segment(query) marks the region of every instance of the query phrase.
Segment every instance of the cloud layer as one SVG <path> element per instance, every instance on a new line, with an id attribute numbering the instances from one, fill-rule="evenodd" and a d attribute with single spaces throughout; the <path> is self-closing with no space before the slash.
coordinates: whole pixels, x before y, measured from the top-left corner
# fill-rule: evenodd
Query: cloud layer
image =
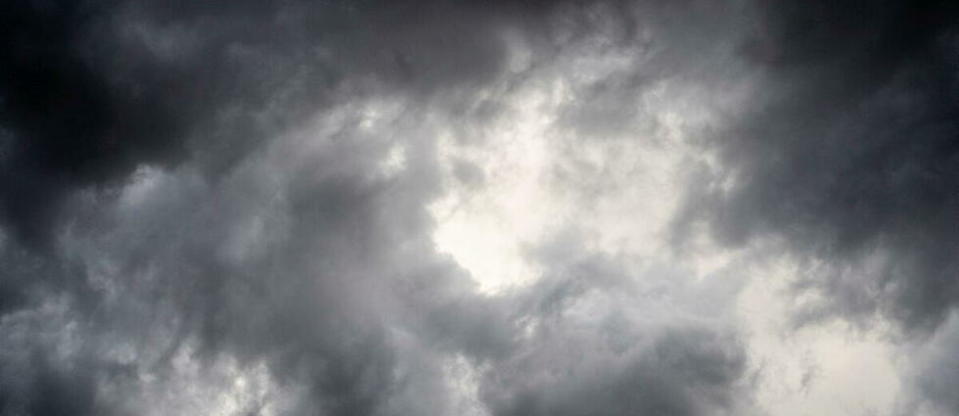
<path id="1" fill-rule="evenodd" d="M 245 415 L 621 415 L 753 415 L 799 413 L 763 400 L 778 376 L 757 350 L 774 330 L 754 326 L 751 313 L 783 313 L 785 339 L 837 319 L 895 349 L 914 352 L 903 362 L 898 402 L 878 414 L 951 414 L 959 409 L 947 392 L 959 381 L 954 365 L 956 285 L 957 141 L 956 9 L 944 2 L 862 5 L 669 2 L 471 2 L 438 0 L 417 3 L 331 2 L 236 2 L 219 6 L 193 2 L 21 2 L 0 12 L 0 415 L 240 414 Z M 796 272 L 780 278 L 792 300 L 748 298 L 757 271 L 781 264 Z M 859 414 L 837 406 L 832 414 Z"/>

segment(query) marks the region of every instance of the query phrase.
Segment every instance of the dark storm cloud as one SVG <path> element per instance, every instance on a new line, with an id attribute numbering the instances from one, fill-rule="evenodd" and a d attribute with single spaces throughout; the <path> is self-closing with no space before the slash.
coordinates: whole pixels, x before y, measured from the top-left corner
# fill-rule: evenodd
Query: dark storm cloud
<path id="1" fill-rule="evenodd" d="M 494 8 L 438 2 L 385 6 L 347 2 L 233 2 L 223 8 L 192 2 L 24 2 L 5 5 L 0 22 L 0 91 L 3 182 L 0 209 L 6 228 L 27 244 L 44 247 L 59 217 L 63 200 L 78 188 L 119 183 L 140 164 L 174 164 L 187 158 L 205 158 L 204 167 L 214 173 L 226 169 L 248 148 L 335 98 L 334 88 L 349 83 L 356 94 L 376 85 L 413 93 L 428 93 L 462 84 L 479 84 L 498 74 L 504 49 L 495 32 L 504 11 L 528 12 L 532 6 Z"/>
<path id="2" fill-rule="evenodd" d="M 365 139 L 355 115 L 321 124 L 330 132 L 289 134 L 326 108 L 351 105 L 366 96 L 401 96 L 412 109 L 444 90 L 480 85 L 498 74 L 504 50 L 495 30 L 513 6 L 492 9 L 441 2 L 381 7 L 359 4 L 237 2 L 220 9 L 192 2 L 121 2 L 97 5 L 79 2 L 19 2 L 3 7 L 0 76 L 2 143 L 0 207 L 3 228 L 2 337 L 0 414 L 144 414 L 189 401 L 194 391 L 230 387 L 209 379 L 190 380 L 178 360 L 194 361 L 211 374 L 228 355 L 244 363 L 265 363 L 273 380 L 292 397 L 282 410 L 295 414 L 450 413 L 439 354 L 448 350 L 490 355 L 509 344 L 509 330 L 492 327 L 496 313 L 475 295 L 462 272 L 433 257 L 423 205 L 437 189 L 429 145 L 395 135 L 404 127 L 393 125 Z M 402 181 L 375 179 L 391 138 L 406 147 L 409 166 Z M 296 162 L 296 145 L 323 142 L 315 157 Z M 189 393 L 166 399 L 157 390 Z"/>
<path id="3" fill-rule="evenodd" d="M 126 173 L 140 161 L 158 161 L 176 154 L 178 131 L 170 110 L 157 101 L 137 100 L 130 91 L 112 89 L 108 80 L 87 64 L 76 46 L 86 27 L 96 22 L 98 9 L 78 2 L 46 3 L 17 2 L 4 6 L 0 24 L 0 63 L 0 111 L 3 135 L 0 211 L 6 227 L 29 244 L 39 245 L 45 239 L 49 223 L 56 215 L 57 208 L 67 189 L 105 180 Z"/>
<path id="4" fill-rule="evenodd" d="M 301 142 L 278 140 L 260 156 L 252 156 L 219 182 L 210 181 L 193 169 L 141 172 L 133 190 L 115 202 L 89 198 L 70 202 L 80 217 L 59 241 L 61 255 L 76 261 L 85 273 L 70 277 L 84 282 L 97 298 L 60 286 L 35 303 L 5 316 L 4 333 L 10 342 L 23 337 L 25 343 L 4 357 L 4 376 L 15 393 L 5 404 L 4 414 L 16 414 L 33 403 L 33 385 L 62 389 L 92 409 L 113 408 L 136 414 L 160 410 L 158 401 L 140 381 L 146 376 L 173 385 L 184 383 L 177 370 L 177 359 L 187 350 L 200 365 L 212 368 L 220 357 L 231 355 L 242 362 L 265 363 L 281 389 L 302 390 L 287 410 L 295 414 L 378 414 L 395 408 L 391 401 L 440 376 L 439 364 L 416 337 L 410 346 L 393 332 L 416 331 L 406 327 L 423 310 L 443 308 L 451 316 L 467 315 L 462 321 L 447 328 L 429 324 L 432 337 L 455 339 L 472 337 L 471 311 L 446 298 L 464 298 L 464 302 L 478 302 L 467 285 L 454 286 L 456 270 L 434 259 L 420 230 L 427 219 L 419 204 L 432 188 L 428 163 L 419 163 L 429 149 L 408 148 L 410 163 L 418 163 L 401 182 L 371 178 L 388 142 L 366 143 L 356 132 L 346 132 L 353 140 L 316 139 L 328 147 L 310 157 L 291 156 Z M 52 360 L 56 349 L 65 349 L 65 364 L 31 378 L 15 377 L 29 355 Z M 46 302 L 54 302 L 70 320 L 42 325 Z M 441 399 L 408 409 L 408 413 L 445 412 Z M 103 375 L 103 368 L 127 366 L 128 378 Z M 431 301 L 409 305 L 408 313 L 396 293 Z M 12 331 L 20 319 L 36 319 L 19 331 Z M 411 288 L 403 292 L 390 289 L 406 280 Z M 103 390 L 119 389 L 124 395 L 102 395 Z M 440 397 L 447 395 L 441 390 L 422 393 Z M 94 308 L 79 308 L 78 303 L 95 302 Z M 40 336 L 44 329 L 52 333 L 48 339 Z M 90 380 L 74 387 L 74 380 Z M 76 367 L 72 362 L 95 363 Z"/>
<path id="5" fill-rule="evenodd" d="M 761 3 L 752 34 L 742 43 L 741 54 L 757 70 L 758 92 L 713 140 L 723 165 L 714 175 L 717 184 L 731 177 L 731 189 L 708 185 L 688 202 L 688 212 L 707 220 L 720 240 L 735 247 L 757 236 L 778 235 L 812 265 L 802 287 L 826 294 L 830 303 L 808 313 L 818 316 L 838 314 L 849 317 L 864 317 L 878 311 L 911 327 L 933 328 L 959 300 L 956 225 L 959 212 L 959 118 L 956 7 L 948 2 L 908 2 L 813 4 L 795 2 L 791 4 Z"/>
<path id="6" fill-rule="evenodd" d="M 634 97 L 628 93 L 680 73 L 690 77 L 707 71 L 708 64 L 680 71 L 681 64 L 696 62 L 731 21 L 727 9 L 701 5 L 569 3 L 556 8 L 544 3 L 428 2 L 383 5 L 370 2 L 236 2 L 216 7 L 204 2 L 17 2 L 3 7 L 0 36 L 0 255 L 4 265 L 0 279 L 0 415 L 205 413 L 218 400 L 202 393 L 235 388 L 233 372 L 251 377 L 261 365 L 276 389 L 243 397 L 237 412 L 334 415 L 457 414 L 457 390 L 447 379 L 447 362 L 461 358 L 476 366 L 481 405 L 494 414 L 608 414 L 659 413 L 685 415 L 746 412 L 745 351 L 735 333 L 716 318 L 665 311 L 672 302 L 691 304 L 683 272 L 653 270 L 663 287 L 635 289 L 636 276 L 610 258 L 563 263 L 588 251 L 579 245 L 539 259 L 550 270 L 539 284 L 503 297 L 480 296 L 466 272 L 435 252 L 427 204 L 442 192 L 433 123 L 472 127 L 494 119 L 503 108 L 472 95 L 492 84 L 518 82 L 532 70 L 509 73 L 507 32 L 520 34 L 532 50 L 531 69 L 546 65 L 569 45 L 594 35 L 615 48 L 636 49 L 636 65 L 591 84 L 564 108 L 562 127 L 597 136 L 632 127 Z M 461 163 L 454 174 L 470 187 L 483 184 L 483 173 Z M 398 145 L 405 157 L 401 171 L 388 175 L 381 166 Z"/>
<path id="7" fill-rule="evenodd" d="M 388 124 L 393 139 L 364 133 L 356 123 L 329 116 L 303 132 L 284 137 L 245 159 L 219 181 L 210 181 L 195 169 L 141 170 L 122 196 L 105 200 L 89 193 L 69 201 L 76 218 L 59 240 L 59 253 L 77 267 L 76 274 L 53 271 L 86 286 L 85 293 L 58 283 L 3 318 L 3 364 L 4 414 L 53 414 L 67 408 L 90 414 L 144 414 L 188 401 L 195 390 L 230 387 L 230 381 L 184 377 L 181 362 L 194 362 L 203 372 L 215 373 L 222 357 L 232 357 L 250 367 L 262 362 L 279 391 L 261 399 L 270 403 L 292 395 L 282 414 L 455 414 L 454 391 L 445 378 L 444 360 L 459 356 L 490 370 L 478 380 L 493 414 L 512 414 L 533 405 L 548 411 L 569 406 L 570 415 L 587 412 L 629 413 L 638 408 L 697 415 L 732 406 L 744 368 L 742 352 L 733 335 L 698 322 L 683 322 L 663 314 L 654 327 L 630 320 L 631 291 L 617 294 L 631 283 L 625 270 L 609 260 L 589 258 L 582 246 L 566 246 L 562 255 L 544 254 L 544 260 L 587 256 L 587 260 L 557 267 L 541 284 L 502 299 L 479 296 L 463 271 L 433 253 L 423 201 L 437 190 L 432 145 L 406 116 Z M 378 177 L 378 164 L 397 141 L 405 145 L 408 168 L 396 177 Z M 574 305 L 611 309 L 597 320 L 577 318 Z M 523 376 L 567 372 L 562 380 L 545 379 L 527 386 Z M 571 401 L 600 390 L 608 401 Z M 520 335 L 531 322 L 541 322 L 530 339 Z M 172 397 L 156 392 L 158 383 L 168 390 L 184 392 Z M 244 410 L 260 408 L 256 398 L 244 403 Z M 315 137 L 329 123 L 331 133 Z"/>
<path id="8" fill-rule="evenodd" d="M 88 360 L 84 357 L 61 357 L 56 348 L 65 349 L 79 348 L 75 341 L 61 338 L 61 328 L 66 325 L 77 324 L 62 315 L 55 313 L 33 315 L 9 315 L 4 317 L 3 327 L 4 335 L 0 343 L 3 352 L 0 356 L 0 412 L 5 415 L 66 415 L 70 414 L 89 415 L 109 413 L 109 409 L 96 402 L 96 379 L 113 377 L 115 371 L 123 369 Z"/>
<path id="9" fill-rule="evenodd" d="M 801 276 L 795 287 L 798 293 L 815 293 L 820 301 L 800 305 L 800 323 L 839 317 L 869 325 L 877 315 L 890 319 L 908 334 L 927 335 L 938 329 L 959 303 L 959 237 L 959 59 L 959 11 L 953 2 L 920 2 L 758 3 L 756 19 L 739 53 L 755 75 L 755 94 L 729 116 L 710 139 L 721 165 L 699 179 L 678 222 L 682 228 L 704 218 L 719 241 L 735 247 L 753 243 L 780 244 L 799 259 Z M 957 354 L 954 341 L 933 341 L 937 351 L 912 363 L 917 376 L 907 385 L 920 399 L 914 406 L 954 414 L 956 404 L 945 392 L 955 385 L 955 368 L 948 356 Z"/>
<path id="10" fill-rule="evenodd" d="M 79 193 L 94 192 L 93 198 L 108 202 L 139 165 L 192 166 L 211 181 L 226 174 L 250 152 L 334 101 L 348 101 L 365 94 L 404 94 L 425 99 L 436 91 L 482 82 L 498 73 L 503 47 L 495 32 L 494 10 L 443 3 L 384 7 L 347 3 L 289 3 L 235 2 L 221 9 L 190 2 L 120 2 L 95 4 L 86 2 L 17 2 L 3 6 L 0 53 L 0 216 L 5 236 L 5 267 L 0 298 L 0 310 L 6 313 L 52 293 L 65 293 L 86 305 L 96 305 L 99 294 L 90 287 L 88 272 L 53 249 L 64 225 L 77 221 L 76 212 L 64 212 Z M 304 211 L 325 198 L 343 204 L 326 213 L 334 218 L 355 209 L 349 181 L 303 202 Z M 202 306 L 204 293 L 218 294 L 216 276 L 230 271 L 202 257 L 201 265 L 181 274 L 212 277 L 199 279 L 196 298 Z M 129 253 L 128 262 L 156 256 L 151 250 L 158 239 L 149 234 L 137 236 L 151 248 Z M 181 221 L 157 217 L 151 226 L 164 230 Z M 156 201 L 159 207 L 175 208 L 176 195 L 169 201 Z M 193 249 L 181 254 L 203 257 L 203 250 Z M 204 331 L 218 331 L 216 325 L 206 323 Z M 185 311 L 203 316 L 192 304 Z"/>

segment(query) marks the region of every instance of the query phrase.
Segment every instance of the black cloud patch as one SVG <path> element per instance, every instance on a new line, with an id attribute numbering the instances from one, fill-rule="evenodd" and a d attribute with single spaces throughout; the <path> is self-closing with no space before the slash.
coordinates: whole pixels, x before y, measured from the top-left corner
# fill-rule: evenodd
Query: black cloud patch
<path id="1" fill-rule="evenodd" d="M 13 236 L 36 248 L 47 248 L 51 231 L 59 223 L 62 204 L 77 188 L 118 186 L 139 164 L 170 165 L 189 158 L 202 158 L 202 166 L 213 175 L 228 168 L 248 149 L 337 97 L 334 88 L 348 83 L 353 95 L 374 88 L 401 89 L 413 94 L 428 93 L 463 83 L 476 85 L 498 73 L 503 46 L 494 34 L 500 10 L 435 2 L 381 7 L 372 4 L 295 2 L 289 3 L 232 2 L 223 8 L 186 2 L 26 2 L 3 6 L 0 39 L 0 146 L 2 177 L 0 215 Z M 528 7 L 500 9 L 526 12 Z"/>
<path id="2" fill-rule="evenodd" d="M 84 57 L 79 45 L 88 28 L 97 24 L 103 8 L 86 5 L 81 2 L 18 2 L 4 6 L 0 24 L 0 68 L 0 121 L 3 127 L 2 179 L 0 209 L 5 225 L 30 244 L 40 245 L 46 237 L 48 223 L 55 217 L 65 192 L 71 188 L 108 180 L 127 173 L 140 162 L 157 162 L 174 157 L 178 150 L 179 126 L 168 103 L 125 89 L 112 88 L 108 79 Z"/>
<path id="3" fill-rule="evenodd" d="M 719 240 L 737 246 L 757 236 L 779 235 L 812 265 L 801 287 L 827 295 L 827 303 L 807 312 L 806 319 L 827 316 L 865 317 L 879 311 L 911 328 L 934 328 L 959 299 L 955 253 L 959 246 L 955 236 L 959 181 L 959 120 L 956 7 L 947 2 L 894 2 L 875 5 L 849 1 L 836 5 L 796 3 L 789 5 L 761 4 L 754 32 L 740 49 L 762 80 L 755 96 L 713 140 L 724 164 L 715 177 L 717 184 L 731 180 L 732 187 L 712 186 L 692 197 L 686 210 L 694 216 L 707 219 Z"/>
<path id="4" fill-rule="evenodd" d="M 503 46 L 495 31 L 512 7 L 489 9 L 436 2 L 414 6 L 241 2 L 215 9 L 193 2 L 123 2 L 95 5 L 79 2 L 20 2 L 3 7 L 0 81 L 2 139 L 0 209 L 3 229 L 0 304 L 3 350 L 0 360 L 0 415 L 141 414 L 172 408 L 195 413 L 208 404 L 194 392 L 230 388 L 233 381 L 192 373 L 247 372 L 262 364 L 281 392 L 261 393 L 240 407 L 255 412 L 278 402 L 272 411 L 289 414 L 449 413 L 446 400 L 420 401 L 411 395 L 446 398 L 440 357 L 448 350 L 493 351 L 509 346 L 510 330 L 490 327 L 489 311 L 460 271 L 434 257 L 425 231 L 430 223 L 422 206 L 436 190 L 430 146 L 403 135 L 403 121 L 392 120 L 389 132 L 361 133 L 359 113 L 350 107 L 368 97 L 401 97 L 409 107 L 422 110 L 431 97 L 449 89 L 477 87 L 498 74 Z M 403 180 L 379 178 L 379 163 L 392 141 L 405 147 L 409 165 Z M 324 120 L 311 132 L 311 119 L 335 106 L 344 119 Z M 430 323 L 429 316 L 451 315 L 449 323 Z"/>

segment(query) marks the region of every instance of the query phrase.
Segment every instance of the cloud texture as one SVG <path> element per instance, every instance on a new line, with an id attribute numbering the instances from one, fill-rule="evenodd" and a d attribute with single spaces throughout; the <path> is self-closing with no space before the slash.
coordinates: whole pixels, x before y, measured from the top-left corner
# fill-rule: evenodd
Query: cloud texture
<path id="1" fill-rule="evenodd" d="M 839 319 L 910 355 L 903 363 L 898 401 L 878 414 L 952 414 L 959 410 L 948 392 L 958 383 L 954 310 L 959 298 L 956 225 L 959 212 L 959 71 L 956 9 L 947 2 L 863 4 L 661 1 L 481 2 L 477 1 L 375 2 L 242 1 L 226 3 L 147 1 L 26 1 L 4 6 L 0 16 L 0 415 L 106 415 L 201 414 L 246 415 L 733 415 L 794 414 L 763 398 L 778 376 L 759 357 L 751 314 L 764 312 L 745 295 L 758 269 L 785 261 L 797 272 L 782 279 L 787 288 L 786 336 Z M 838 406 L 833 414 L 861 414 Z"/>

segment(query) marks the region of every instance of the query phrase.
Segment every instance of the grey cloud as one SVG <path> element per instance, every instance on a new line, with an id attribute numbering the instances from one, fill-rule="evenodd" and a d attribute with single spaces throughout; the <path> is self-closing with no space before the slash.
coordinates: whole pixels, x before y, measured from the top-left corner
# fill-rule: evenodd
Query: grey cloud
<path id="1" fill-rule="evenodd" d="M 546 341 L 562 347 L 554 349 L 539 345 L 537 352 L 510 363 L 509 369 L 503 368 L 489 382 L 504 390 L 500 391 L 488 386 L 486 392 L 496 415 L 529 415 L 552 414 L 569 415 L 606 414 L 610 415 L 643 414 L 700 415 L 734 413 L 735 383 L 741 378 L 745 360 L 728 342 L 706 329 L 677 329 L 650 336 L 654 339 L 646 351 L 608 351 L 609 346 L 565 338 Z M 584 355 L 598 360 L 584 364 L 574 357 Z M 599 333 L 598 337 L 610 339 L 623 335 Z"/>
<path id="2" fill-rule="evenodd" d="M 553 26 L 549 50 L 556 55 L 547 55 L 546 59 L 564 60 L 558 71 L 568 71 L 558 77 L 569 90 L 570 99 L 559 108 L 555 128 L 561 132 L 569 132 L 577 139 L 604 139 L 657 140 L 659 126 L 656 117 L 659 101 L 649 96 L 664 93 L 672 100 L 675 91 L 692 85 L 697 89 L 723 82 L 742 67 L 728 55 L 736 48 L 750 19 L 750 9 L 737 2 L 714 3 L 704 2 L 628 2 L 598 2 L 577 4 L 577 13 L 570 13 Z M 601 57 L 587 64 L 576 61 L 589 56 Z"/>
<path id="3" fill-rule="evenodd" d="M 162 410 L 157 392 L 232 388 L 229 379 L 191 379 L 182 366 L 196 365 L 202 373 L 214 373 L 225 356 L 238 360 L 241 374 L 261 362 L 279 391 L 246 399 L 243 409 L 255 409 L 290 394 L 287 414 L 451 414 L 455 404 L 444 374 L 443 361 L 460 355 L 478 365 L 484 402 L 497 415 L 524 410 L 530 400 L 547 410 L 566 407 L 572 414 L 593 411 L 620 413 L 635 409 L 661 410 L 678 414 L 709 414 L 716 407 L 730 411 L 745 392 L 738 390 L 744 370 L 743 353 L 732 332 L 662 314 L 655 322 L 633 322 L 625 303 L 634 298 L 629 274 L 614 262 L 596 258 L 570 240 L 542 253 L 541 261 L 555 265 L 554 277 L 502 299 L 479 296 L 463 271 L 434 253 L 426 231 L 431 222 L 421 204 L 438 190 L 433 144 L 407 118 L 387 125 L 406 150 L 409 167 L 391 178 L 373 174 L 396 140 L 364 135 L 356 121 L 320 117 L 319 124 L 279 139 L 239 163 L 229 174 L 215 181 L 187 166 L 173 170 L 144 169 L 121 195 L 107 199 L 88 192 L 70 201 L 73 219 L 58 239 L 60 262 L 76 264 L 75 282 L 83 291 L 59 283 L 39 297 L 40 301 L 58 299 L 56 319 L 44 319 L 47 305 L 30 302 L 4 317 L 5 342 L 27 341 L 2 357 L 5 378 L 32 364 L 28 356 L 51 362 L 11 388 L 17 398 L 4 401 L 4 415 L 35 405 L 27 414 L 53 414 L 66 405 L 90 409 L 90 414 L 140 414 Z M 593 391 L 596 385 L 611 402 L 583 407 L 587 402 L 553 398 L 556 390 L 586 395 Z M 598 320 L 569 318 L 570 309 L 584 304 L 611 309 Z M 516 377 L 570 371 L 568 380 L 525 386 Z M 542 322 L 531 339 L 521 335 L 528 322 Z M 314 137 L 324 124 L 335 124 L 328 136 Z M 187 397 L 166 398 L 174 403 L 198 400 Z M 53 395 L 31 400 L 45 388 Z M 18 328 L 19 316 L 33 319 Z M 67 348 L 66 362 L 55 351 Z"/>
<path id="4" fill-rule="evenodd" d="M 746 352 L 728 310 L 737 290 L 692 282 L 687 271 L 656 263 L 636 270 L 565 239 L 530 256 L 547 269 L 542 281 L 503 296 L 481 296 L 465 271 L 434 249 L 428 204 L 443 192 L 435 139 L 449 130 L 467 136 L 510 109 L 491 93 L 545 72 L 552 61 L 581 53 L 630 55 L 623 67 L 573 90 L 555 126 L 587 138 L 651 129 L 641 97 L 655 83 L 697 80 L 714 88 L 743 67 L 756 71 L 767 90 L 714 140 L 724 170 L 710 174 L 735 176 L 738 185 L 726 193 L 707 185 L 691 195 L 687 221 L 708 220 L 720 241 L 736 246 L 760 235 L 783 235 L 792 248 L 840 268 L 880 250 L 897 266 L 865 280 L 879 295 L 860 295 L 858 275 L 815 275 L 808 285 L 836 293 L 834 310 L 845 314 L 878 307 L 907 323 L 937 323 L 955 301 L 952 212 L 954 64 L 945 54 L 956 46 L 947 21 L 918 10 L 903 21 L 897 8 L 875 9 L 865 19 L 880 29 L 878 37 L 851 24 L 859 10 L 822 8 L 779 11 L 746 4 L 719 7 L 692 2 L 571 2 L 563 5 L 433 1 L 416 3 L 328 2 L 230 3 L 132 1 L 100 3 L 21 2 L 0 13 L 0 262 L 0 415 L 200 413 L 224 392 L 238 401 L 237 414 L 455 414 L 459 391 L 446 379 L 450 360 L 464 360 L 477 369 L 478 406 L 494 414 L 752 414 Z M 454 166 L 456 177 L 467 186 L 483 186 L 483 173 L 464 162 Z M 513 33 L 532 54 L 524 68 L 509 68 Z M 364 104 L 397 103 L 370 127 Z M 381 164 L 398 147 L 405 158 L 397 172 L 384 172 Z M 757 16 L 756 27 L 740 27 Z"/>
<path id="5" fill-rule="evenodd" d="M 527 7 L 484 8 L 477 5 L 433 2 L 378 7 L 374 4 L 297 2 L 272 3 L 234 2 L 224 8 L 185 2 L 130 1 L 95 4 L 88 2 L 19 2 L 4 7 L 2 72 L 3 178 L 2 216 L 12 235 L 38 248 L 48 245 L 52 227 L 60 223 L 60 206 L 76 189 L 94 186 L 116 186 L 140 164 L 169 165 L 196 159 L 211 175 L 229 169 L 246 151 L 331 102 L 373 90 L 426 95 L 448 88 L 483 84 L 502 70 L 503 46 L 496 33 L 500 20 L 509 22 L 513 8 L 525 14 Z"/>
<path id="6" fill-rule="evenodd" d="M 938 415 L 955 414 L 959 409 L 959 401 L 951 391 L 959 380 L 959 363 L 955 353 L 959 348 L 959 327 L 954 313 L 936 334 L 911 346 L 910 355 L 914 363 L 907 375 L 910 385 L 907 394 L 900 405 L 899 414 L 914 414 L 921 412 Z"/>
<path id="7" fill-rule="evenodd" d="M 542 247 L 534 255 L 546 268 L 543 278 L 530 288 L 513 293 L 514 318 L 521 329 L 519 341 L 507 357 L 489 363 L 480 392 L 494 415 L 670 414 L 687 415 L 754 414 L 746 352 L 737 332 L 724 318 L 722 309 L 695 310 L 700 297 L 685 298 L 696 286 L 687 272 L 654 265 L 638 268 L 627 267 L 622 260 L 594 253 L 579 243 L 576 233 L 568 233 Z"/>
<path id="8" fill-rule="evenodd" d="M 874 7 L 863 4 L 761 6 L 753 35 L 742 45 L 741 54 L 762 76 L 758 92 L 711 141 L 723 161 L 701 191 L 693 192 L 687 206 L 688 217 L 706 219 L 721 242 L 738 247 L 759 236 L 777 236 L 815 267 L 801 287 L 825 294 L 830 301 L 810 314 L 824 316 L 867 317 L 878 311 L 910 328 L 934 328 L 956 303 L 954 216 L 956 209 L 956 88 L 954 7 L 941 3 L 900 2 Z M 733 187 L 724 190 L 720 183 L 732 179 Z"/>
<path id="9" fill-rule="evenodd" d="M 19 348 L 52 370 L 21 381 L 4 400 L 0 414 L 48 414 L 69 405 L 99 413 L 118 396 L 103 396 L 98 369 L 118 363 L 110 342 L 128 346 L 135 358 L 119 360 L 135 375 L 121 384 L 124 395 L 142 398 L 117 405 L 139 414 L 156 405 L 139 381 L 146 377 L 179 383 L 173 362 L 182 352 L 196 350 L 196 360 L 207 367 L 226 354 L 248 361 L 267 361 L 276 379 L 286 386 L 307 385 L 300 408 L 304 413 L 369 414 L 381 411 L 398 383 L 394 348 L 388 313 L 396 308 L 384 275 L 401 274 L 398 264 L 449 274 L 451 267 L 432 267 L 431 247 L 421 240 L 400 259 L 392 245 L 420 239 L 428 221 L 421 207 L 435 185 L 426 155 L 412 156 L 409 187 L 369 179 L 386 144 L 363 147 L 353 120 L 336 127 L 337 142 L 320 152 L 321 157 L 291 168 L 258 156 L 277 147 L 271 144 L 327 107 L 375 95 L 399 95 L 414 106 L 449 88 L 477 86 L 499 73 L 502 51 L 496 15 L 508 21 L 512 10 L 527 12 L 527 7 L 488 8 L 439 2 L 379 7 L 373 4 L 292 2 L 288 3 L 236 2 L 222 8 L 194 2 L 141 2 L 24 2 L 3 6 L 0 82 L 2 137 L 0 216 L 4 229 L 1 309 L 6 327 L 19 315 L 40 313 L 49 299 L 62 299 L 81 329 L 77 336 L 91 345 L 75 358 L 90 365 L 74 367 L 49 358 L 63 341 L 38 339 Z M 13 380 L 30 362 L 20 354 L 3 358 L 3 380 Z M 151 181 L 142 200 L 124 200 L 123 187 L 136 187 L 139 179 Z M 422 373 L 437 372 L 438 363 L 420 357 Z M 29 390 L 33 386 L 50 390 L 48 400 Z M 39 326 L 18 333 L 27 338 L 38 337 Z M 57 404 L 60 391 L 74 404 Z M 439 332 L 463 330 L 453 322 Z M 452 300 L 447 308 L 457 313 L 459 304 Z"/>
<path id="10" fill-rule="evenodd" d="M 898 330 L 900 345 L 923 344 L 925 338 L 950 329 L 942 326 L 959 301 L 956 223 L 959 137 L 957 87 L 955 6 L 946 2 L 909 2 L 818 4 L 796 3 L 789 5 L 760 3 L 751 35 L 742 44 L 739 55 L 755 75 L 754 93 L 741 107 L 731 111 L 713 133 L 707 133 L 707 148 L 719 155 L 719 167 L 704 170 L 689 191 L 684 213 L 677 218 L 679 234 L 698 221 L 707 223 L 716 239 L 729 248 L 760 244 L 781 247 L 800 264 L 800 276 L 794 287 L 797 299 L 818 299 L 810 303 L 797 302 L 796 323 L 807 324 L 839 317 L 867 327 L 886 319 Z M 931 340 L 943 351 L 922 359 L 912 356 L 903 367 L 921 375 L 905 379 L 907 390 L 945 415 L 954 413 L 954 405 L 943 393 L 955 382 L 947 355 L 955 355 L 955 344 Z"/>
<path id="11" fill-rule="evenodd" d="M 304 389 L 290 411 L 296 414 L 376 414 L 388 411 L 389 398 L 403 395 L 397 365 L 409 359 L 397 351 L 391 327 L 406 325 L 401 318 L 393 323 L 391 313 L 399 307 L 389 291 L 390 281 L 406 269 L 431 268 L 434 284 L 419 290 L 442 290 L 444 269 L 430 266 L 430 251 L 420 248 L 411 252 L 422 257 L 403 258 L 389 247 L 402 244 L 421 245 L 422 233 L 414 232 L 426 218 L 418 203 L 429 189 L 429 181 L 417 180 L 415 170 L 405 182 L 385 182 L 368 176 L 384 149 L 362 149 L 362 141 L 328 141 L 331 147 L 314 158 L 292 160 L 255 156 L 238 166 L 234 173 L 214 183 L 191 169 L 146 172 L 132 187 L 143 186 L 142 194 L 126 194 L 117 201 L 91 199 L 75 201 L 77 211 L 92 213 L 75 221 L 60 242 L 61 252 L 82 262 L 85 273 L 78 277 L 98 298 L 87 300 L 84 294 L 59 287 L 69 300 L 96 303 L 90 310 L 70 308 L 80 329 L 79 338 L 91 345 L 79 354 L 101 366 L 126 364 L 135 375 L 125 383 L 134 394 L 144 376 L 176 383 L 175 360 L 187 350 L 200 366 L 210 366 L 226 354 L 250 363 L 265 362 L 279 386 Z M 71 392 L 99 407 L 121 400 L 97 389 L 105 381 L 81 368 L 65 367 L 57 370 L 100 382 Z M 33 346 L 31 354 L 49 355 L 65 341 L 50 340 Z M 410 378 L 421 379 L 436 371 L 437 362 L 424 361 Z M 110 341 L 128 344 L 133 357 L 115 358 Z M 132 414 L 145 412 L 136 401 L 124 404 Z M 282 162 L 294 164 L 277 176 L 271 172 Z M 20 357 L 10 357 L 10 366 L 20 365 Z M 3 413 L 17 414 L 17 407 L 7 407 Z M 28 308 L 15 314 L 36 313 Z"/>

